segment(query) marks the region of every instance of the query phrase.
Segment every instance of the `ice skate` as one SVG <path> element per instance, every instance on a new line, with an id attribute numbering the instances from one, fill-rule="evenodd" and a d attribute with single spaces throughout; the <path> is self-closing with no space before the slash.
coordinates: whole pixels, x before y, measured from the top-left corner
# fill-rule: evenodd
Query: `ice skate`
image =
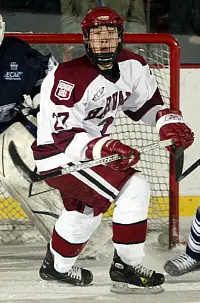
<path id="1" fill-rule="evenodd" d="M 92 272 L 88 270 L 73 266 L 70 271 L 69 271 L 65 273 L 60 273 L 54 269 L 54 262 L 52 253 L 51 253 L 49 244 L 48 244 L 45 258 L 39 272 L 40 276 L 43 280 L 54 280 L 60 282 L 71 284 L 78 286 L 81 286 L 88 285 L 92 282 L 93 278 Z"/>
<path id="2" fill-rule="evenodd" d="M 178 257 L 171 260 L 169 260 L 165 263 L 164 268 L 167 273 L 172 276 L 180 276 L 189 272 L 197 270 L 200 270 L 200 261 L 198 261 L 192 258 L 187 254 L 185 254 L 187 253 L 183 254 Z"/>
<path id="3" fill-rule="evenodd" d="M 113 282 L 113 285 L 110 292 L 123 293 L 128 293 L 141 294 L 154 293 L 154 294 L 163 292 L 164 290 L 161 285 L 163 284 L 165 280 L 164 275 L 160 273 L 156 273 L 155 271 L 147 269 L 141 265 L 137 265 L 133 267 L 126 264 L 121 260 L 119 256 L 115 253 L 113 261 L 110 270 L 110 277 Z"/>

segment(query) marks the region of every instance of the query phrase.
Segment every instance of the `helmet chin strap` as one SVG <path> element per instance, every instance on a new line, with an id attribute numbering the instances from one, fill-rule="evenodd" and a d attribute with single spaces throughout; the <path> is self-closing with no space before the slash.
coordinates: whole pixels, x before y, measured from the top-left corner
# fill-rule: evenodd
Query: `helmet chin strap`
<path id="1" fill-rule="evenodd" d="M 113 65 L 115 63 L 116 59 L 116 53 L 105 53 L 101 54 L 93 54 L 93 59 L 95 63 L 104 67 L 111 65 Z"/>

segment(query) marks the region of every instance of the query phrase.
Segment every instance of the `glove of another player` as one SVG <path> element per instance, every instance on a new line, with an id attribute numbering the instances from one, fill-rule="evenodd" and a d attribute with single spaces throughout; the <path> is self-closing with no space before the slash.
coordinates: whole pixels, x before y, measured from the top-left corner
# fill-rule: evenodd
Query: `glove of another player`
<path id="1" fill-rule="evenodd" d="M 183 121 L 183 119 L 182 114 L 180 110 L 164 109 L 158 112 L 156 117 L 157 119 L 156 127 L 159 133 L 161 141 L 162 140 L 173 139 L 174 141 L 175 146 L 177 149 L 180 145 L 181 146 L 185 149 L 189 147 L 193 143 L 194 139 L 194 134 L 191 130 Z M 167 147 L 167 149 L 171 152 L 173 151 L 172 147 Z"/>
<path id="2" fill-rule="evenodd" d="M 97 159 L 115 154 L 117 154 L 123 157 L 127 157 L 126 159 L 122 159 L 113 161 L 106 164 L 108 166 L 116 170 L 125 170 L 130 167 L 136 164 L 140 159 L 140 154 L 137 150 L 130 147 L 129 146 L 122 143 L 118 140 L 112 139 L 107 136 L 106 137 L 102 137 L 94 139 L 88 143 L 86 153 L 87 158 L 92 159 Z"/>

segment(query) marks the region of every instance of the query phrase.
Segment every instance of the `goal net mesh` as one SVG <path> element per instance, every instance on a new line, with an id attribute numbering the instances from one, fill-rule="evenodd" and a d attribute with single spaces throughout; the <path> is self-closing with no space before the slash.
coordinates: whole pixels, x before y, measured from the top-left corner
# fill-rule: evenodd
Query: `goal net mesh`
<path id="1" fill-rule="evenodd" d="M 169 215 L 169 198 L 170 184 L 169 186 L 170 164 L 169 153 L 164 149 L 157 149 L 141 155 L 141 160 L 136 168 L 139 169 L 149 182 L 151 190 L 151 195 L 148 218 L 149 220 L 149 228 L 159 230 L 168 229 Z M 0 242 L 7 243 L 17 243 L 17 241 L 21 243 L 25 240 L 29 241 L 33 241 L 33 236 L 30 231 L 32 224 L 28 217 L 21 207 L 19 202 L 13 199 L 1 184 L 0 191 L 0 229 L 4 232 L 0 234 Z M 170 108 L 170 49 L 168 45 L 163 43 L 162 44 L 156 43 L 145 44 L 141 43 L 136 43 L 126 44 L 125 47 L 143 56 L 151 67 L 151 71 L 155 75 L 159 89 L 165 103 Z M 115 121 L 115 126 L 113 130 L 113 137 L 118 139 L 131 146 L 140 148 L 151 144 L 157 142 L 159 138 L 155 128 L 145 125 L 142 122 L 136 123 L 123 114 L 120 110 Z M 83 54 L 84 50 L 82 46 L 78 44 L 57 44 L 51 43 L 43 44 L 32 44 L 30 45 L 44 54 L 52 53 L 59 63 L 74 58 Z M 112 221 L 112 216 L 114 204 L 112 204 L 108 211 L 104 215 L 104 220 Z M 23 238 L 24 231 L 28 234 Z M 16 236 L 12 236 L 15 232 Z M 32 229 L 36 232 L 35 228 Z"/>

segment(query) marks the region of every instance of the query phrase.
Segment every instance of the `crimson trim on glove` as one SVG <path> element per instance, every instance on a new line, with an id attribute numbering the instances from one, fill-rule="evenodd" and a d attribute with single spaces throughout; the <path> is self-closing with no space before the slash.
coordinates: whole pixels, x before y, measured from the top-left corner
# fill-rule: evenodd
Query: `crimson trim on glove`
<path id="1" fill-rule="evenodd" d="M 183 121 L 183 119 L 182 114 L 180 110 L 170 109 L 163 109 L 158 112 L 156 116 L 157 121 L 156 126 L 157 129 L 160 136 L 160 140 L 162 140 L 173 139 L 175 147 L 177 148 L 181 146 L 185 149 L 187 149 L 193 143 L 194 139 L 194 134 L 191 130 Z M 167 148 L 170 152 L 174 152 L 174 148 L 173 148 L 169 146 Z"/>
<path id="2" fill-rule="evenodd" d="M 135 149 L 123 143 L 116 139 L 112 139 L 108 136 L 104 137 L 96 138 L 89 142 L 87 146 L 88 147 L 85 153 L 88 159 L 97 159 L 103 157 L 110 156 L 114 154 L 118 154 L 121 158 L 121 159 L 110 162 L 105 165 L 109 166 L 114 169 L 119 170 L 124 170 L 131 167 L 137 163 L 140 159 L 140 152 Z"/>

